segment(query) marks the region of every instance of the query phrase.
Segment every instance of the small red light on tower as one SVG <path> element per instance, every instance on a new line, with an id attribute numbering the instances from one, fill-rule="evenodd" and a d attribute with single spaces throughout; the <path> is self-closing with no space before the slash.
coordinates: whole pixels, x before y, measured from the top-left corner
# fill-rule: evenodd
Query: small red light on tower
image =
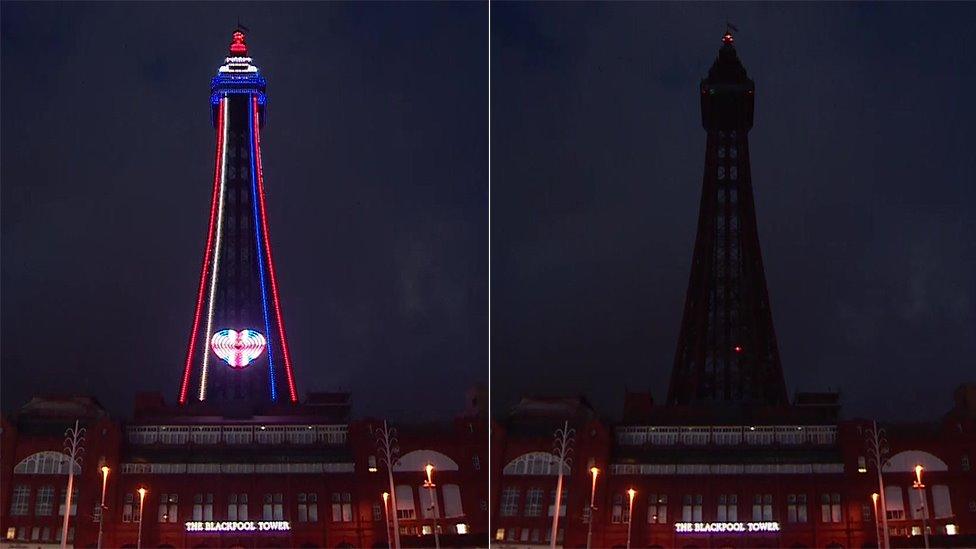
<path id="1" fill-rule="evenodd" d="M 230 45 L 230 50 L 231 56 L 236 56 L 238 57 L 247 55 L 247 47 L 245 43 L 245 37 L 244 33 L 238 30 L 233 33 L 232 38 L 232 42 Z"/>
<path id="2" fill-rule="evenodd" d="M 734 39 L 731 33 L 732 32 L 726 32 L 723 37 L 723 40 L 722 38 L 724 44 L 732 44 L 734 41 Z"/>
<path id="3" fill-rule="evenodd" d="M 743 349 L 741 346 L 736 345 L 733 350 L 737 353 L 742 353 Z"/>

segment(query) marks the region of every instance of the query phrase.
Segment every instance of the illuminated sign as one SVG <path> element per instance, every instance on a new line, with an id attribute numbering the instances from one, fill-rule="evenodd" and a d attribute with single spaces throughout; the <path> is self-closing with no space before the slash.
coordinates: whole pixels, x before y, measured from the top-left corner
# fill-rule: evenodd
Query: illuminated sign
<path id="1" fill-rule="evenodd" d="M 768 521 L 766 522 L 681 522 L 675 523 L 675 533 L 702 533 L 725 532 L 741 532 L 745 533 L 766 532 L 777 532 L 781 531 L 779 522 Z"/>
<path id="2" fill-rule="evenodd" d="M 226 329 L 217 332 L 212 336 L 211 343 L 213 351 L 231 367 L 237 369 L 243 368 L 263 353 L 266 346 L 266 339 L 262 334 L 256 331 L 247 329 L 239 331 Z"/>
<path id="3" fill-rule="evenodd" d="M 185 532 L 222 532 L 245 531 L 286 531 L 291 530 L 290 521 L 225 521 L 221 522 L 205 521 L 190 521 L 185 523 Z"/>

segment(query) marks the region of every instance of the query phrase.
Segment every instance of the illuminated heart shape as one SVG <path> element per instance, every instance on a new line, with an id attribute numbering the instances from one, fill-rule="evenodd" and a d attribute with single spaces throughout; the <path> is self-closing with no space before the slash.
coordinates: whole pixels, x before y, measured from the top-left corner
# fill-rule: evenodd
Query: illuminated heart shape
<path id="1" fill-rule="evenodd" d="M 243 368 L 261 355 L 266 346 L 266 339 L 262 334 L 256 331 L 247 329 L 240 331 L 226 329 L 217 332 L 212 336 L 211 346 L 215 354 L 223 360 L 230 366 L 237 369 Z"/>

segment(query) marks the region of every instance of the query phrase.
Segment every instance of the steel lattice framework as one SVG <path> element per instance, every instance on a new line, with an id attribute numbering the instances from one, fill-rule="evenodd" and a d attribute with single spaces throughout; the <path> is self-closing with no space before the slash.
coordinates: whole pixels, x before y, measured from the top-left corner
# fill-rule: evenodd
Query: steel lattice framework
<path id="1" fill-rule="evenodd" d="M 187 404 L 195 372 L 197 383 L 194 399 L 202 402 L 209 399 L 276 402 L 279 398 L 279 381 L 283 374 L 289 400 L 297 403 L 297 393 L 282 315 L 268 228 L 262 165 L 260 129 L 263 125 L 266 83 L 248 55 L 243 32 L 235 31 L 227 59 L 211 82 L 212 117 L 217 136 L 213 190 L 207 241 L 179 398 L 180 404 Z"/>
<path id="2" fill-rule="evenodd" d="M 758 236 L 750 168 L 748 134 L 753 124 L 755 86 L 738 58 L 731 33 L 726 33 L 718 57 L 700 86 L 702 122 L 707 133 L 705 167 L 697 233 L 690 278 L 668 396 L 668 405 L 735 404 L 779 405 L 787 403 L 786 389 L 775 336 Z"/>

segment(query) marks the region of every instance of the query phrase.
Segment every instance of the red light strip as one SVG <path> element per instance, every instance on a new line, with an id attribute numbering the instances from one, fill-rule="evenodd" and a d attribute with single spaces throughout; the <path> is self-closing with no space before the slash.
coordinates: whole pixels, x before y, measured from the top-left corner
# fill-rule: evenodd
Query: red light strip
<path id="1" fill-rule="evenodd" d="M 202 310 L 204 292 L 212 248 L 222 167 L 221 156 L 224 135 L 223 126 L 225 122 L 223 109 L 219 109 L 217 129 L 217 141 L 215 157 L 215 175 L 207 242 L 198 293 L 198 297 L 194 317 L 193 327 L 191 333 L 184 374 L 181 386 L 179 401 L 181 405 L 186 403 L 191 371 L 192 358 L 194 351 Z"/>
<path id="2" fill-rule="evenodd" d="M 268 232 L 264 190 L 259 128 L 259 117 L 257 99 L 256 97 L 251 99 L 254 113 L 253 120 L 253 131 L 256 143 L 255 147 L 261 217 L 262 229 L 268 263 L 273 298 L 278 325 L 279 336 L 281 341 L 291 403 L 297 403 L 298 399 L 291 365 L 291 361 L 281 314 L 279 297 L 276 282 L 276 278 Z"/>

